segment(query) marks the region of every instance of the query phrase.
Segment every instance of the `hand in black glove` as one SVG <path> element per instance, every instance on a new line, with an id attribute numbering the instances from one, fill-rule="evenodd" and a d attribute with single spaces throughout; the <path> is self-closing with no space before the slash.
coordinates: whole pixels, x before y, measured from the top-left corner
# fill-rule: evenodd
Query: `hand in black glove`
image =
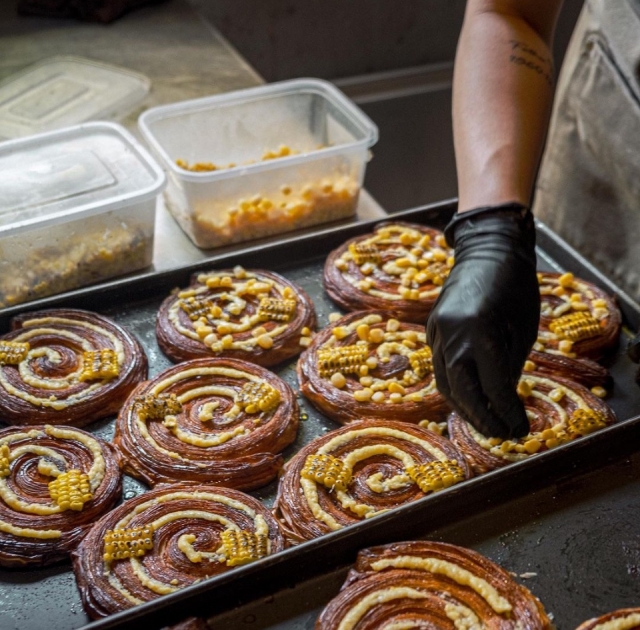
<path id="1" fill-rule="evenodd" d="M 486 436 L 507 438 L 520 437 L 529 432 L 529 425 L 523 404 L 517 395 L 516 388 L 527 356 L 537 337 L 540 312 L 539 288 L 536 274 L 535 233 L 533 218 L 529 210 L 518 204 L 507 204 L 490 208 L 480 208 L 456 215 L 445 231 L 448 241 L 455 243 L 455 263 L 427 322 L 427 341 L 433 351 L 433 363 L 437 387 L 457 412 Z"/>

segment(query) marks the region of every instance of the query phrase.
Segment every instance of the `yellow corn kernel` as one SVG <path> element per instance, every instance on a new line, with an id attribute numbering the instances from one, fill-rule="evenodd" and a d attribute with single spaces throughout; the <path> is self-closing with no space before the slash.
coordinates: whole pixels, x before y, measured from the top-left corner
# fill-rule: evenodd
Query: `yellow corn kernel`
<path id="1" fill-rule="evenodd" d="M 565 391 L 563 387 L 558 387 L 551 390 L 548 395 L 550 399 L 554 402 L 560 402 L 565 395 Z"/>
<path id="2" fill-rule="evenodd" d="M 523 379 L 521 379 L 518 384 L 517 389 L 517 393 L 523 398 L 530 396 L 532 392 L 532 388 L 529 382 Z"/>
<path id="3" fill-rule="evenodd" d="M 423 235 L 418 244 L 421 248 L 425 249 L 428 247 L 431 240 L 431 236 L 428 234 L 424 234 L 426 235 Z"/>
<path id="4" fill-rule="evenodd" d="M 17 365 L 25 359 L 30 349 L 29 343 L 25 343 L 8 341 L 0 341 L 0 365 Z"/>
<path id="5" fill-rule="evenodd" d="M 109 379 L 117 377 L 119 373 L 119 366 L 115 350 L 111 349 L 102 349 L 98 351 L 87 351 L 83 352 L 83 363 L 82 370 L 77 380 L 84 382 L 92 380 Z"/>
<path id="6" fill-rule="evenodd" d="M 243 530 L 236 530 L 228 529 L 221 533 L 222 553 L 226 559 L 226 564 L 231 567 L 245 564 L 259 559 L 268 555 L 268 539 L 267 535 Z"/>
<path id="7" fill-rule="evenodd" d="M 401 403 L 403 400 L 403 395 L 399 393 L 395 392 L 397 393 L 391 393 L 389 397 L 389 401 L 394 404 Z"/>
<path id="8" fill-rule="evenodd" d="M 575 292 L 570 295 L 570 302 L 581 302 L 582 300 L 582 295 L 579 293 Z"/>
<path id="9" fill-rule="evenodd" d="M 349 246 L 349 251 L 354 261 L 357 265 L 361 265 L 367 262 L 376 265 L 380 264 L 381 260 L 381 254 L 379 250 L 375 245 L 362 243 L 351 243 Z"/>
<path id="10" fill-rule="evenodd" d="M 259 382 L 255 381 L 251 381 L 244 384 L 239 392 L 238 391 L 234 399 L 235 404 L 247 413 L 268 413 L 278 406 L 281 399 L 279 391 L 264 381 Z"/>
<path id="11" fill-rule="evenodd" d="M 409 232 L 406 231 L 401 233 L 399 237 L 400 243 L 406 246 L 410 245 L 414 242 L 416 241 L 416 236 L 413 234 Z"/>
<path id="12" fill-rule="evenodd" d="M 223 349 L 228 349 L 232 348 L 233 344 L 233 336 L 229 334 L 224 336 L 220 339 L 220 342 Z M 258 342 L 259 344 L 259 339 Z"/>
<path id="13" fill-rule="evenodd" d="M 355 390 L 353 394 L 354 399 L 359 402 L 367 402 L 372 399 L 373 391 L 369 388 L 364 388 L 360 390 Z"/>
<path id="14" fill-rule="evenodd" d="M 566 294 L 566 290 L 561 286 L 556 286 L 551 290 L 551 294 L 555 296 L 560 297 L 564 296 Z"/>
<path id="15" fill-rule="evenodd" d="M 569 340 L 565 339 L 564 340 L 560 340 L 558 346 L 559 351 L 565 354 L 567 354 L 571 353 L 573 346 L 573 342 Z"/>
<path id="16" fill-rule="evenodd" d="M 583 312 L 589 310 L 589 306 L 583 302 L 579 301 L 573 301 L 569 304 L 571 305 L 571 309 L 578 312 Z"/>
<path id="17" fill-rule="evenodd" d="M 346 379 L 344 375 L 339 372 L 335 372 L 331 377 L 331 382 L 336 388 L 341 389 L 346 385 Z"/>
<path id="18" fill-rule="evenodd" d="M 569 272 L 563 274 L 558 278 L 558 282 L 561 287 L 568 288 L 572 288 L 574 281 L 574 275 Z"/>
<path id="19" fill-rule="evenodd" d="M 141 421 L 162 419 L 169 415 L 176 415 L 182 412 L 182 405 L 175 394 L 161 393 L 157 395 L 149 394 L 145 396 L 141 396 L 134 399 L 133 407 Z"/>
<path id="20" fill-rule="evenodd" d="M 259 302 L 258 316 L 261 321 L 265 321 L 270 320 L 275 321 L 286 322 L 290 321 L 294 314 L 296 309 L 296 301 L 292 299 L 287 299 L 281 300 L 273 298 L 264 298 Z"/>
<path id="21" fill-rule="evenodd" d="M 6 477 L 10 475 L 10 450 L 8 444 L 2 444 L 0 447 L 0 478 Z"/>
<path id="22" fill-rule="evenodd" d="M 308 336 L 301 336 L 299 341 L 299 345 L 303 347 L 307 347 L 311 344 L 312 338 Z"/>
<path id="23" fill-rule="evenodd" d="M 434 461 L 416 466 L 410 466 L 405 470 L 409 476 L 418 486 L 424 493 L 433 492 L 450 487 L 455 484 L 465 480 L 465 475 L 463 470 L 456 460 L 448 460 L 442 461 L 434 460 Z"/>
<path id="24" fill-rule="evenodd" d="M 419 378 L 423 378 L 428 374 L 433 371 L 432 352 L 429 346 L 424 346 L 423 348 L 417 351 L 410 353 L 408 358 L 412 369 Z"/>
<path id="25" fill-rule="evenodd" d="M 112 530 L 107 530 L 104 536 L 104 553 L 103 558 L 107 563 L 118 560 L 144 556 L 148 550 L 153 549 L 153 526 L 145 526 L 138 528 L 123 528 Z"/>
<path id="26" fill-rule="evenodd" d="M 385 398 L 385 394 L 381 391 L 378 391 L 374 392 L 371 398 L 372 401 L 376 403 L 380 403 L 384 402 Z"/>
<path id="27" fill-rule="evenodd" d="M 357 283 L 357 287 L 362 291 L 366 293 L 368 293 L 371 289 L 373 285 L 372 281 L 368 279 L 364 279 L 366 280 L 362 280 Z"/>
<path id="28" fill-rule="evenodd" d="M 321 378 L 329 378 L 336 372 L 341 372 L 344 374 L 359 374 L 361 366 L 365 364 L 366 354 L 366 350 L 363 346 L 353 345 L 334 348 L 321 348 L 318 352 L 318 370 Z"/>
<path id="29" fill-rule="evenodd" d="M 598 321 L 589 314 L 583 311 L 568 314 L 558 318 L 549 325 L 549 329 L 560 339 L 565 339 L 574 342 L 584 339 L 596 337 L 602 334 L 602 329 Z M 573 303 L 575 309 L 576 303 Z"/>
<path id="30" fill-rule="evenodd" d="M 446 248 L 447 246 L 446 239 L 444 235 L 442 234 L 438 234 L 435 239 L 437 244 L 441 247 Z"/>
<path id="31" fill-rule="evenodd" d="M 593 386 L 590 391 L 596 396 L 600 398 L 602 398 L 606 397 L 607 393 L 606 389 L 600 386 Z"/>
<path id="32" fill-rule="evenodd" d="M 597 299 L 592 299 L 591 303 L 594 308 L 599 308 L 608 309 L 608 305 L 606 300 L 601 298 Z"/>
<path id="33" fill-rule="evenodd" d="M 386 326 L 386 330 L 389 332 L 397 332 L 400 327 L 400 322 L 396 319 L 393 318 L 388 320 Z"/>
<path id="34" fill-rule="evenodd" d="M 333 312 L 329 314 L 328 319 L 330 323 L 334 323 L 342 317 L 342 314 L 338 312 Z"/>
<path id="35" fill-rule="evenodd" d="M 568 433 L 575 435 L 585 435 L 606 427 L 607 425 L 604 415 L 599 412 L 592 409 L 585 409 L 579 408 L 573 412 L 567 423 Z"/>
<path id="36" fill-rule="evenodd" d="M 549 449 L 555 448 L 561 444 L 561 442 L 556 438 L 550 438 L 545 441 L 545 446 Z"/>
<path id="37" fill-rule="evenodd" d="M 341 491 L 346 491 L 351 479 L 351 471 L 342 460 L 331 455 L 325 454 L 311 454 L 306 458 L 304 467 L 301 472 L 302 477 L 320 484 L 331 490 L 335 489 Z"/>
<path id="38" fill-rule="evenodd" d="M 405 388 L 399 383 L 395 381 L 390 381 L 387 388 L 390 393 L 398 393 L 404 395 L 406 392 Z"/>
<path id="39" fill-rule="evenodd" d="M 509 440 L 504 440 L 500 446 L 500 450 L 505 454 L 510 452 L 514 450 L 515 448 L 515 444 L 514 442 Z"/>
<path id="40" fill-rule="evenodd" d="M 371 275 L 375 269 L 373 265 L 370 264 L 372 263 L 364 263 L 360 268 L 361 271 L 363 275 Z"/>
<path id="41" fill-rule="evenodd" d="M 368 340 L 372 343 L 379 344 L 383 342 L 385 338 L 385 334 L 383 330 L 379 328 L 375 328 L 370 330 Z"/>
<path id="42" fill-rule="evenodd" d="M 446 261 L 448 257 L 446 252 L 442 250 L 438 249 L 437 249 L 433 251 L 433 260 L 434 260 L 438 262 L 446 262 Z"/>
<path id="43" fill-rule="evenodd" d="M 395 265 L 400 268 L 406 269 L 412 266 L 412 262 L 409 258 L 405 257 L 400 257 L 395 260 Z"/>
<path id="44" fill-rule="evenodd" d="M 539 451 L 542 445 L 540 441 L 536 439 L 530 439 L 523 444 L 524 451 L 529 454 L 533 454 Z"/>
<path id="45" fill-rule="evenodd" d="M 220 286 L 222 287 L 226 287 L 228 288 L 233 286 L 233 278 L 229 276 L 224 276 L 220 278 Z"/>
<path id="46" fill-rule="evenodd" d="M 357 326 L 356 331 L 358 337 L 362 340 L 367 340 L 369 335 L 369 326 L 366 324 L 361 324 Z"/>
<path id="47" fill-rule="evenodd" d="M 537 367 L 535 363 L 533 361 L 527 360 L 524 365 L 524 371 L 535 371 L 536 367 Z"/>
<path id="48" fill-rule="evenodd" d="M 191 296 L 180 299 L 178 303 L 180 308 L 186 313 L 191 321 L 199 320 L 202 316 L 206 318 L 212 315 L 212 310 L 215 305 L 210 299 L 201 299 L 194 296 Z"/>
<path id="49" fill-rule="evenodd" d="M 221 277 L 217 276 L 206 277 L 205 283 L 208 288 L 218 288 L 220 285 L 220 278 Z"/>
<path id="50" fill-rule="evenodd" d="M 48 484 L 49 493 L 53 501 L 63 510 L 71 509 L 75 511 L 81 511 L 85 503 L 89 501 L 93 498 L 90 487 L 90 481 L 88 475 L 76 469 L 72 469 L 60 475 Z"/>
<path id="51" fill-rule="evenodd" d="M 259 336 L 256 340 L 257 344 L 262 348 L 267 350 L 272 348 L 274 343 L 272 338 L 269 334 L 265 334 Z"/>
<path id="52" fill-rule="evenodd" d="M 336 339 L 340 340 L 344 338 L 348 335 L 348 330 L 343 326 L 337 326 L 332 329 L 332 334 Z"/>

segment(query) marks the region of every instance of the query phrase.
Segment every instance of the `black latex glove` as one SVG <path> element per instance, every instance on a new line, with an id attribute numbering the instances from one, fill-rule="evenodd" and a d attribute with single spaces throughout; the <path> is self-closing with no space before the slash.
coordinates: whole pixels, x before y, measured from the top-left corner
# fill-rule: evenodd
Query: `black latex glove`
<path id="1" fill-rule="evenodd" d="M 427 341 L 433 351 L 433 364 L 437 387 L 457 412 L 486 436 L 507 438 L 520 437 L 529 432 L 529 425 L 523 404 L 517 395 L 516 388 L 527 356 L 537 337 L 540 312 L 539 288 L 536 274 L 535 233 L 533 218 L 529 210 L 518 204 L 507 204 L 491 208 L 481 208 L 456 215 L 445 231 L 449 244 L 455 245 L 455 263 L 427 322 Z"/>

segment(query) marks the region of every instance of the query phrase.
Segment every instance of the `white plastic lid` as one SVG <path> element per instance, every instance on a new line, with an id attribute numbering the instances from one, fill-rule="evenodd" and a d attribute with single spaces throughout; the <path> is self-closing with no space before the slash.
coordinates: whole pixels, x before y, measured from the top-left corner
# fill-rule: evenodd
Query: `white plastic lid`
<path id="1" fill-rule="evenodd" d="M 164 173 L 137 141 L 122 126 L 112 123 L 98 122 L 0 143 L 0 236 L 92 215 L 109 210 L 117 209 L 155 196 L 163 189 L 166 179 Z"/>
<path id="2" fill-rule="evenodd" d="M 120 68 L 77 57 L 62 56 L 52 58 L 34 65 L 0 83 L 0 139 L 14 138 L 43 132 L 96 119 L 115 119 L 127 112 L 143 99 L 150 89 L 150 80 L 143 75 Z"/>

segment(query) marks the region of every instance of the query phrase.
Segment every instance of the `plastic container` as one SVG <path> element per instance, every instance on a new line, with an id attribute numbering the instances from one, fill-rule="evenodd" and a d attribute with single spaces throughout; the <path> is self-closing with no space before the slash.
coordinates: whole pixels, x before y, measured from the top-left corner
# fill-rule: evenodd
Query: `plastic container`
<path id="1" fill-rule="evenodd" d="M 323 80 L 299 79 L 150 109 L 140 116 L 139 125 L 143 135 L 168 172 L 168 184 L 165 195 L 168 208 L 197 247 L 211 248 L 353 216 L 371 146 L 377 141 L 378 131 L 374 123 L 335 87 Z M 189 168 L 207 169 L 213 165 L 217 169 L 195 172 Z"/>
<path id="2" fill-rule="evenodd" d="M 152 261 L 156 197 L 167 183 L 164 173 L 134 138 L 121 126 L 111 123 L 90 123 L 0 144 L 0 308 L 61 292 L 148 266 Z"/>
<path id="3" fill-rule="evenodd" d="M 145 97 L 150 87 L 150 80 L 142 74 L 83 58 L 70 56 L 59 56 L 33 65 L 0 83 L 0 139 L 9 139 L 48 131 L 97 119 L 117 119 L 128 112 Z"/>

